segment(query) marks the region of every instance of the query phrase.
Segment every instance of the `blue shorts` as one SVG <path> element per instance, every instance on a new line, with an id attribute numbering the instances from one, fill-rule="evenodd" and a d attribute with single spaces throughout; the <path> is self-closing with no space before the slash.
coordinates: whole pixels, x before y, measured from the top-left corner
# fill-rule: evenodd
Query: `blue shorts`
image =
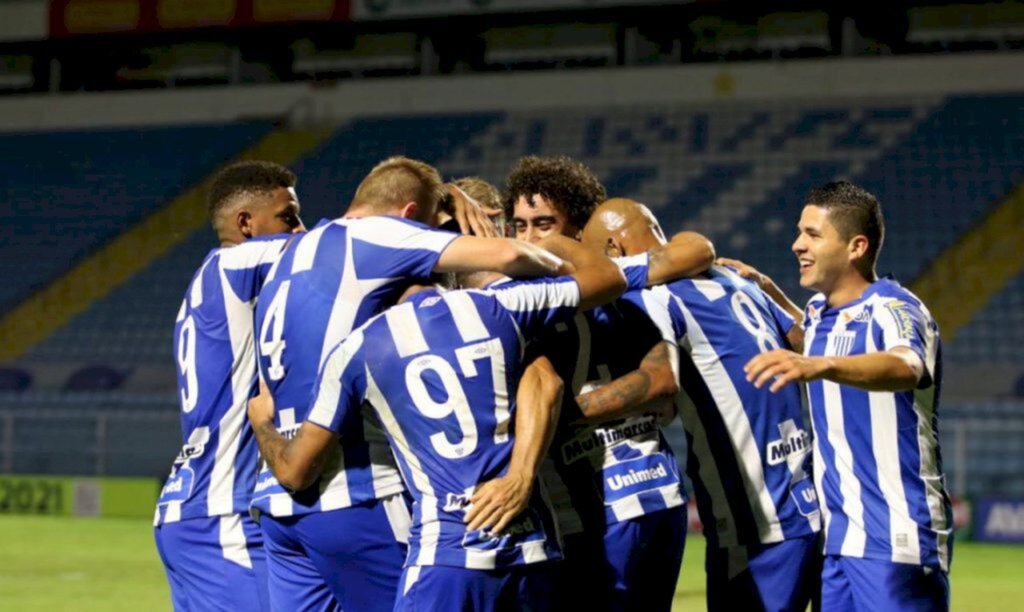
<path id="1" fill-rule="evenodd" d="M 830 611 L 864 610 L 881 611 L 949 611 L 950 589 L 948 574 L 936 568 L 879 560 L 829 555 L 825 557 L 822 577 L 822 609 Z"/>
<path id="2" fill-rule="evenodd" d="M 203 610 L 270 610 L 267 589 L 267 574 L 262 534 L 258 525 L 247 515 L 232 514 L 225 516 L 196 518 L 158 525 L 154 530 L 156 546 L 168 578 L 174 608 L 177 612 Z"/>
<path id="3" fill-rule="evenodd" d="M 822 560 L 818 535 L 810 535 L 772 544 L 741 547 L 722 547 L 708 546 L 705 563 L 707 578 L 707 606 L 709 611 L 726 610 L 806 610 L 808 605 L 819 593 Z"/>
<path id="4" fill-rule="evenodd" d="M 410 515 L 404 495 L 398 494 L 369 504 L 299 516 L 283 517 L 261 516 L 261 525 L 265 534 L 271 608 L 275 610 L 329 611 L 346 610 L 371 611 L 392 609 L 406 556 Z"/>
<path id="5" fill-rule="evenodd" d="M 590 536 L 589 531 L 565 537 L 564 561 L 558 570 L 555 609 L 592 608 L 607 610 L 669 610 L 672 604 L 684 551 L 688 509 L 683 505 L 608 525 L 600 539 Z"/>
<path id="6" fill-rule="evenodd" d="M 539 612 L 552 609 L 553 574 L 559 560 L 491 570 L 484 570 L 442 566 L 410 566 L 403 572 L 401 594 L 393 607 L 396 612 L 437 612 L 471 610 L 475 612 L 506 610 L 516 610 Z"/>

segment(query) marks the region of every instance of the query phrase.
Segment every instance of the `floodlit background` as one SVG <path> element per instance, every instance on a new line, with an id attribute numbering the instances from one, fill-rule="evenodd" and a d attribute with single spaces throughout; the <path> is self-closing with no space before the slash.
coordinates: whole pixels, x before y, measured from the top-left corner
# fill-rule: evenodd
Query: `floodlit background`
<path id="1" fill-rule="evenodd" d="M 799 303 L 805 300 L 789 248 L 806 191 L 826 181 L 847 177 L 874 192 L 883 204 L 888 232 L 879 267 L 922 296 L 941 326 L 945 367 L 939 421 L 949 491 L 956 497 L 958 532 L 951 579 L 955 609 L 1024 607 L 1024 589 L 1013 578 L 1024 560 L 1024 143 L 1024 4 L 1012 2 L 890 2 L 875 8 L 852 2 L 676 2 L 645 0 L 188 0 L 6 0 L 0 5 L 0 311 L 0 609 L 164 609 L 170 603 L 149 527 L 157 490 L 180 446 L 171 331 L 185 286 L 215 240 L 205 217 L 204 184 L 221 164 L 243 157 L 277 160 L 295 170 L 306 223 L 341 214 L 360 178 L 383 157 L 400 153 L 432 162 L 449 178 L 477 174 L 499 185 L 519 156 L 566 154 L 588 163 L 612 193 L 647 202 L 669 232 L 690 228 L 712 237 L 720 254 L 749 261 L 774 277 Z M 703 606 L 702 539 L 688 541 L 679 597 L 688 610 Z M 685 445 L 678 426 L 672 442 Z"/>

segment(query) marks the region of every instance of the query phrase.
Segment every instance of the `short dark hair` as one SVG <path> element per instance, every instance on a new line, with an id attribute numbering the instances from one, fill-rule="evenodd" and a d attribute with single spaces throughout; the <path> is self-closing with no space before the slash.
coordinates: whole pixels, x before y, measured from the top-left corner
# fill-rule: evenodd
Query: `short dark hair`
<path id="1" fill-rule="evenodd" d="M 566 215 L 568 222 L 580 229 L 584 227 L 597 206 L 607 199 L 607 191 L 590 169 L 582 163 L 565 156 L 548 157 L 528 156 L 520 159 L 507 178 L 506 185 L 505 214 L 510 220 L 514 215 L 515 205 L 520 196 L 530 197 L 535 194 L 541 195 L 563 211 Z"/>
<path id="2" fill-rule="evenodd" d="M 884 223 L 880 204 L 874 195 L 862 188 L 846 180 L 841 180 L 828 183 L 811 191 L 806 198 L 806 205 L 814 205 L 827 211 L 829 220 L 844 240 L 848 240 L 858 235 L 863 235 L 869 240 L 865 260 L 873 271 L 884 240 Z"/>
<path id="3" fill-rule="evenodd" d="M 275 162 L 258 160 L 248 160 L 233 163 L 220 170 L 212 180 L 207 199 L 208 207 L 211 218 L 216 218 L 217 214 L 241 195 L 268 195 L 278 188 L 290 188 L 296 186 L 297 176 L 285 167 Z"/>

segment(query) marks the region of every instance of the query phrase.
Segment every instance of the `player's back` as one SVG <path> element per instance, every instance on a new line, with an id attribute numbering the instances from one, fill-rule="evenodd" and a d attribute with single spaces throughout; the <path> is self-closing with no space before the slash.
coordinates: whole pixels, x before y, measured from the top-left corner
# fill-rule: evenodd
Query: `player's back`
<path id="1" fill-rule="evenodd" d="M 395 302 L 410 282 L 427 280 L 442 251 L 458 235 L 434 230 L 420 224 L 391 216 L 323 221 L 290 245 L 271 273 L 261 294 L 256 310 L 260 371 L 276 400 L 275 424 L 284 435 L 292 435 L 307 415 L 311 394 L 319 371 L 328 353 L 356 327 Z M 360 435 L 343 440 L 321 477 L 321 481 L 301 492 L 288 493 L 265 468 L 259 475 L 253 505 L 262 511 L 279 517 L 350 506 L 400 492 L 403 485 L 389 455 L 375 450 L 384 444 L 383 436 L 370 427 Z"/>
<path id="2" fill-rule="evenodd" d="M 535 488 L 529 507 L 497 538 L 484 531 L 467 532 L 463 516 L 477 485 L 506 474 L 511 458 L 514 436 L 510 429 L 515 413 L 515 398 L 523 368 L 524 342 L 549 320 L 570 318 L 575 305 L 543 306 L 533 315 L 515 311 L 504 298 L 527 286 L 576 291 L 573 281 L 561 280 L 507 283 L 497 290 L 438 292 L 425 291 L 378 316 L 344 342 L 325 367 L 324 380 L 341 379 L 341 393 L 356 393 L 355 398 L 345 402 L 348 409 L 366 399 L 380 418 L 415 501 L 409 555 L 410 565 L 442 565 L 480 569 L 489 569 L 559 558 L 557 536 L 549 509 Z M 336 414 L 333 396 L 321 390 L 309 420 L 338 431 L 338 420 L 357 416 Z M 329 395 L 332 401 L 319 401 Z"/>
<path id="3" fill-rule="evenodd" d="M 637 369 L 648 351 L 664 338 L 643 309 L 638 307 L 632 298 L 639 299 L 641 291 L 631 291 L 614 303 L 577 315 L 572 323 L 559 325 L 544 337 L 543 349 L 567 384 L 559 427 L 551 452 L 560 479 L 551 476 L 553 499 L 558 509 L 560 523 L 569 533 L 585 525 L 596 526 L 605 525 L 684 504 L 685 500 L 677 462 L 653 415 L 642 415 L 585 426 L 574 423 L 583 416 L 573 398 Z M 573 507 L 569 508 L 561 490 L 565 486 Z"/>
<path id="4" fill-rule="evenodd" d="M 725 267 L 713 266 L 702 278 L 679 280 L 655 289 L 652 294 L 667 307 L 673 331 L 680 343 L 680 384 L 687 397 L 681 412 L 689 443 L 688 470 L 694 482 L 697 501 L 709 540 L 719 546 L 766 544 L 813 533 L 819 529 L 819 513 L 810 476 L 811 439 L 805 426 L 798 387 L 790 385 L 776 393 L 756 388 L 745 379 L 744 365 L 757 354 L 789 346 L 785 336 L 794 321 L 755 286 Z"/>
<path id="5" fill-rule="evenodd" d="M 247 511 L 257 470 L 257 448 L 246 418 L 246 403 L 255 389 L 257 368 L 253 337 L 253 305 L 270 269 L 291 236 L 278 235 L 251 239 L 236 246 L 215 249 L 208 254 L 190 282 L 176 319 L 173 338 L 180 406 L 183 447 L 158 501 L 157 523 Z"/>

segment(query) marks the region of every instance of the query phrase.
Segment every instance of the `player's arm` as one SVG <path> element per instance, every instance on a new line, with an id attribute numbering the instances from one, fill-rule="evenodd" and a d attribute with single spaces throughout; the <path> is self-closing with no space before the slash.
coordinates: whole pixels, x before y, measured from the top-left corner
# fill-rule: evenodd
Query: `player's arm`
<path id="1" fill-rule="evenodd" d="M 587 422 L 601 422 L 654 411 L 669 417 L 674 413 L 673 399 L 680 389 L 673 362 L 677 358 L 674 346 L 666 341 L 659 341 L 645 356 L 638 368 L 594 390 L 575 398 Z"/>
<path id="2" fill-rule="evenodd" d="M 614 262 L 602 254 L 588 248 L 578 241 L 559 235 L 545 237 L 539 244 L 543 248 L 571 265 L 571 274 L 579 285 L 581 299 L 579 310 L 587 310 L 614 301 L 627 289 L 626 280 L 622 272 Z"/>
<path id="3" fill-rule="evenodd" d="M 511 277 L 534 277 L 557 276 L 571 271 L 560 258 L 534 245 L 513 239 L 501 238 L 489 238 L 474 236 L 461 236 L 454 239 L 441 254 L 432 271 L 437 272 L 462 272 L 495 271 Z"/>
<path id="4" fill-rule="evenodd" d="M 707 271 L 715 261 L 715 251 L 712 242 L 698 232 L 685 231 L 677 233 L 667 244 L 652 249 L 649 253 L 647 284 L 648 287 L 666 283 L 681 278 L 692 277 Z"/>
<path id="5" fill-rule="evenodd" d="M 783 310 L 792 317 L 798 323 L 793 327 L 800 328 L 798 342 L 793 342 L 793 338 L 789 338 L 791 345 L 795 348 L 802 345 L 803 336 L 802 329 L 799 323 L 803 321 L 803 312 L 776 284 L 771 278 L 749 265 L 741 261 L 722 257 L 716 259 L 715 264 L 733 268 L 743 278 L 755 283 Z"/>
<path id="6" fill-rule="evenodd" d="M 905 347 L 896 347 L 887 351 L 850 356 L 806 356 L 787 350 L 782 349 L 760 354 L 748 362 L 744 368 L 747 379 L 759 389 L 772 380 L 770 391 L 776 392 L 788 383 L 800 381 L 804 382 L 822 379 L 871 391 L 902 391 L 915 389 L 925 373 L 923 362 L 913 350 Z"/>
<path id="7" fill-rule="evenodd" d="M 469 531 L 489 528 L 492 533 L 500 533 L 517 516 L 527 508 L 541 462 L 550 445 L 559 416 L 564 383 L 546 357 L 538 356 L 525 368 L 517 394 L 513 450 L 509 467 L 505 475 L 479 485 L 471 498 L 471 506 L 465 517 Z"/>
<path id="8" fill-rule="evenodd" d="M 294 436 L 290 439 L 281 435 L 274 425 L 274 401 L 265 383 L 260 380 L 260 394 L 249 401 L 248 415 L 255 434 L 261 455 L 280 484 L 291 491 L 299 491 L 308 487 L 319 477 L 331 448 L 337 444 L 337 434 L 307 421 L 302 424 Z"/>

